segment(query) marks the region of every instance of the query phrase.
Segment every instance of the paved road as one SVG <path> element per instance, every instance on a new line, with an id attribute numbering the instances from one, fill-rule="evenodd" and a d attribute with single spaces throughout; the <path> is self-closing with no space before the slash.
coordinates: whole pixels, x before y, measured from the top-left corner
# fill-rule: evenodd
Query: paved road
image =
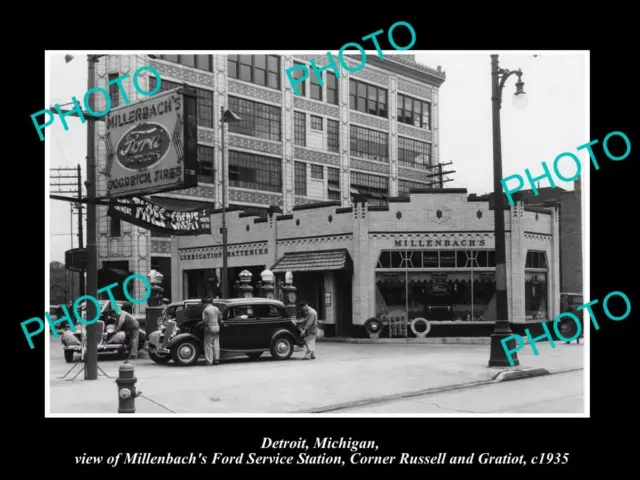
<path id="1" fill-rule="evenodd" d="M 355 403 L 383 397 L 472 382 L 487 381 L 504 369 L 487 367 L 489 345 L 369 344 L 343 344 L 317 343 L 317 360 L 302 362 L 302 352 L 295 353 L 289 361 L 273 361 L 267 353 L 256 362 L 243 356 L 224 361 L 218 366 L 206 367 L 202 360 L 194 367 L 178 367 L 172 364 L 156 365 L 146 356 L 131 362 L 134 366 L 139 388 L 145 395 L 136 402 L 136 413 L 217 413 L 221 414 L 314 412 L 343 406 L 353 407 Z M 59 341 L 50 342 L 50 404 L 52 413 L 117 413 L 116 378 L 121 361 L 105 360 L 98 365 L 112 378 L 99 377 L 97 381 L 84 381 L 81 374 L 76 381 L 68 382 L 59 378 L 72 367 L 65 363 Z M 583 345 L 561 345 L 552 350 L 544 345 L 539 345 L 540 355 L 535 357 L 529 348 L 519 352 L 521 367 L 542 367 L 550 370 L 583 367 Z"/>
<path id="2" fill-rule="evenodd" d="M 338 410 L 332 413 L 373 413 L 377 414 L 390 413 L 542 413 L 584 413 L 583 371 L 576 371 L 487 385 L 474 388 L 408 398 L 384 403 Z"/>

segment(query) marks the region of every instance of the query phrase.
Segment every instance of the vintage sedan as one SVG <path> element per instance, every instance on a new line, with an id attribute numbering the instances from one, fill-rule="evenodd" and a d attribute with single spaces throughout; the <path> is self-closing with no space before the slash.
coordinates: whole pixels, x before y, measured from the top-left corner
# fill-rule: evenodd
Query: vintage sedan
<path id="1" fill-rule="evenodd" d="M 285 360 L 290 358 L 296 348 L 300 348 L 305 345 L 294 317 L 288 316 L 284 304 L 277 300 L 262 298 L 239 298 L 241 299 L 215 300 L 214 305 L 221 311 L 220 346 L 221 353 L 243 353 L 255 360 L 268 351 L 276 360 Z M 148 351 L 150 358 L 157 363 L 162 364 L 173 360 L 177 365 L 186 366 L 195 364 L 203 353 L 204 327 L 201 316 L 206 305 L 200 304 L 178 311 L 175 320 L 169 320 L 167 324 L 149 336 Z"/>
<path id="2" fill-rule="evenodd" d="M 105 354 L 115 356 L 119 358 L 127 358 L 130 351 L 130 345 L 124 336 L 123 332 L 115 333 L 115 326 L 113 322 L 109 322 L 110 308 L 110 301 L 106 300 L 100 300 L 101 312 L 100 320 L 96 322 L 97 328 L 96 334 L 98 338 L 97 352 L 101 355 Z M 81 361 L 84 361 L 86 354 L 86 338 L 87 326 L 78 322 L 76 325 L 76 330 L 74 333 L 70 328 L 66 328 L 61 337 L 61 342 L 63 349 L 66 362 L 70 363 L 74 361 L 74 357 L 76 353 L 80 354 Z M 141 328 L 139 332 L 138 350 L 144 349 L 147 341 L 145 330 Z M 86 313 L 84 303 L 80 308 L 82 315 L 86 320 Z M 122 307 L 123 301 L 116 301 L 118 307 Z"/>

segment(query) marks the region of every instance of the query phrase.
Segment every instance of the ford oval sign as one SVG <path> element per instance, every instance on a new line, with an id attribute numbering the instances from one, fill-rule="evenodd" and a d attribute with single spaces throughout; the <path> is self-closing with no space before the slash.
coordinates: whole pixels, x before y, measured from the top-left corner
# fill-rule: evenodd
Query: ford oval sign
<path id="1" fill-rule="evenodd" d="M 451 291 L 451 290 L 450 286 L 444 283 L 436 283 L 429 285 L 427 288 L 427 294 L 432 295 L 448 295 Z"/>
<path id="2" fill-rule="evenodd" d="M 132 128 L 121 137 L 116 149 L 116 154 L 119 162 L 125 169 L 140 171 L 150 168 L 157 164 L 162 160 L 169 150 L 171 144 L 169 132 L 161 125 L 157 123 L 142 123 Z"/>

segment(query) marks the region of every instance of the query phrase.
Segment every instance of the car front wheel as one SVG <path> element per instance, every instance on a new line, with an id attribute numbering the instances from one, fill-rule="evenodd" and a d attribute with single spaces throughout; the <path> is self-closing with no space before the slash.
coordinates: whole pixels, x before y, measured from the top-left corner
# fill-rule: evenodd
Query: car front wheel
<path id="1" fill-rule="evenodd" d="M 184 366 L 189 366 L 196 363 L 200 355 L 200 346 L 192 339 L 186 339 L 179 342 L 171 347 L 171 357 L 177 365 Z"/>
<path id="2" fill-rule="evenodd" d="M 293 340 L 290 336 L 286 335 L 282 335 L 277 337 L 273 339 L 270 350 L 272 357 L 278 360 L 286 360 L 290 358 L 294 350 L 294 345 Z"/>

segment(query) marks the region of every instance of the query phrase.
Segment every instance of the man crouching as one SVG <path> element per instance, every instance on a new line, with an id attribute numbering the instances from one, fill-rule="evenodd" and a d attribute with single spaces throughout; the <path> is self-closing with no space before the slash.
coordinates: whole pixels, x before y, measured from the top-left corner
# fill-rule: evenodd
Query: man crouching
<path id="1" fill-rule="evenodd" d="M 304 359 L 315 359 L 315 346 L 318 328 L 318 319 L 316 310 L 308 306 L 307 302 L 301 302 L 300 307 L 305 318 L 300 322 L 301 332 L 301 336 L 303 336 L 305 340 L 305 354 Z"/>

